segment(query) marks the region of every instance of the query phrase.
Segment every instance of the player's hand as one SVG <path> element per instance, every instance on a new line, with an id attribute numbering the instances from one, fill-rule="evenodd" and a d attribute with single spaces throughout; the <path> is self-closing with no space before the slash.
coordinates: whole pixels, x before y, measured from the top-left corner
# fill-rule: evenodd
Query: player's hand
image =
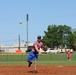
<path id="1" fill-rule="evenodd" d="M 38 54 L 41 55 L 41 51 L 39 50 Z"/>

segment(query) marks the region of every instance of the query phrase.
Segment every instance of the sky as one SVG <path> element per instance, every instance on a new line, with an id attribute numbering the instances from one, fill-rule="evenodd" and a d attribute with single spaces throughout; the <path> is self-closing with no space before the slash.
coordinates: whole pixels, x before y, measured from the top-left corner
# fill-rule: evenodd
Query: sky
<path id="1" fill-rule="evenodd" d="M 27 24 L 28 26 L 28 40 L 29 42 L 33 42 L 36 41 L 38 35 L 45 36 L 44 31 L 48 31 L 47 30 L 48 25 L 56 24 L 57 25 L 65 25 L 69 26 L 73 28 L 76 28 L 76 0 L 0 0 L 0 44 L 13 45 L 11 44 L 18 43 L 18 38 L 19 34 L 20 36 L 21 43 L 25 43 L 27 40 Z M 26 16 L 28 13 L 28 23 L 26 20 Z M 19 21 L 22 21 L 22 24 L 19 24 Z"/>

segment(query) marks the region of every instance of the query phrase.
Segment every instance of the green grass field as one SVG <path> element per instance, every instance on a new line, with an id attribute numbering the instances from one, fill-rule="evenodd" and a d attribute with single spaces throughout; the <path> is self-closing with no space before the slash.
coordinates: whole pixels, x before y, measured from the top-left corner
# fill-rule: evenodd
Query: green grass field
<path id="1" fill-rule="evenodd" d="M 70 66 L 68 65 L 72 66 L 76 66 L 76 55 L 74 52 L 71 57 L 71 61 L 68 61 L 67 57 L 65 53 L 60 53 L 62 54 L 41 54 L 43 55 L 39 56 L 38 65 L 65 65 Z M 26 54 L 0 54 L 0 65 L 27 65 L 27 61 L 26 60 L 28 55 Z"/>

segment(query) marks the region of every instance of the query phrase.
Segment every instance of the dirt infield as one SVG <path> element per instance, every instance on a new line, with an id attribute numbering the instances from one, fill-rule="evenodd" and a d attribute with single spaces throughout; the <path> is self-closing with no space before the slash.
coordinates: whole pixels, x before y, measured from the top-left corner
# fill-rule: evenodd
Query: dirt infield
<path id="1" fill-rule="evenodd" d="M 34 74 L 37 75 L 76 75 L 76 66 L 38 66 L 37 69 L 38 73 Z M 27 66 L 0 66 L 0 75 L 34 75 L 33 71 L 34 67 L 32 65 L 29 69 Z"/>

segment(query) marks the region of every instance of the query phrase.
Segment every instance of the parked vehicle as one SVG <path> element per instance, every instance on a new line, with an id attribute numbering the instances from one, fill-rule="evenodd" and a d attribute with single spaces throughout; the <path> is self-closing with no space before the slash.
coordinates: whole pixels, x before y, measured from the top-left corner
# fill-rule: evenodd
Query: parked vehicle
<path id="1" fill-rule="evenodd" d="M 49 49 L 45 52 L 48 53 L 58 53 L 59 51 L 52 48 L 47 48 Z"/>

